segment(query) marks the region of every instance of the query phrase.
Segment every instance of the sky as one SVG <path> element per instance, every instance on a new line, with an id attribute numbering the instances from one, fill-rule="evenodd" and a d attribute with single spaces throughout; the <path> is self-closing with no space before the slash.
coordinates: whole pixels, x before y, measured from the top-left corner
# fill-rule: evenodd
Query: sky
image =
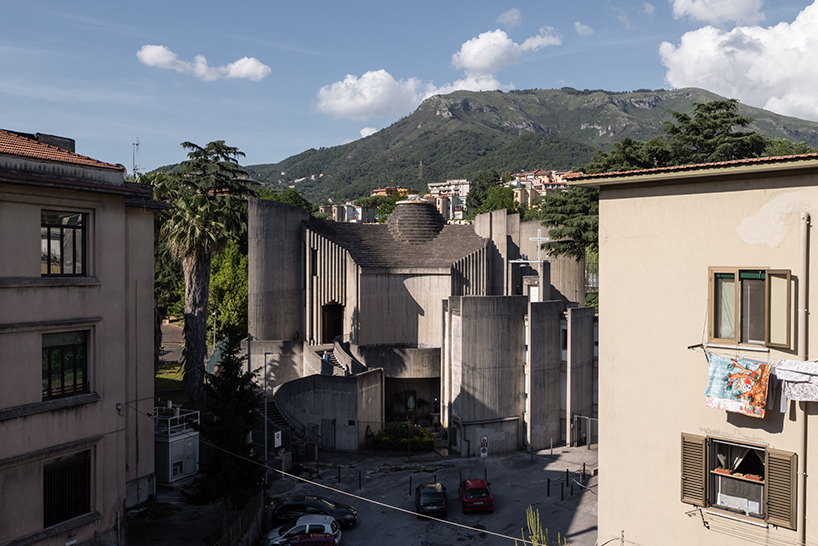
<path id="1" fill-rule="evenodd" d="M 73 137 L 77 153 L 144 172 L 187 159 L 180 144 L 186 140 L 201 145 L 219 139 L 247 154 L 241 164 L 275 163 L 311 148 L 332 147 L 365 137 L 412 113 L 426 97 L 458 90 L 548 89 L 566 87 L 620 91 L 697 87 L 781 114 L 818 122 L 818 0 L 599 0 L 498 2 L 494 0 L 389 2 L 364 0 L 353 2 L 208 1 L 143 0 L 138 2 L 39 0 L 35 2 L 0 0 L 0 129 Z"/>

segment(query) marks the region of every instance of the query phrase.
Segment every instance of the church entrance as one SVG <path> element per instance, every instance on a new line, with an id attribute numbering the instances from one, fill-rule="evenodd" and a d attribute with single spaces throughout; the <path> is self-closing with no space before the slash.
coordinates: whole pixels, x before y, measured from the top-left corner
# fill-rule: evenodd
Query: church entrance
<path id="1" fill-rule="evenodd" d="M 343 334 L 343 305 L 336 303 L 322 305 L 322 336 L 321 344 L 333 343 L 334 338 Z"/>

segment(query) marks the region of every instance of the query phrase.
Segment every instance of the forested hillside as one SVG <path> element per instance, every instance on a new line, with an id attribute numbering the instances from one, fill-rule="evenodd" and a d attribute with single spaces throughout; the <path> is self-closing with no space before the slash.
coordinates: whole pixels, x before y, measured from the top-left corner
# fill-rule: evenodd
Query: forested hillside
<path id="1" fill-rule="evenodd" d="M 422 103 L 415 112 L 373 135 L 341 146 L 308 150 L 275 164 L 252 165 L 245 167 L 254 179 L 278 189 L 292 185 L 312 202 L 322 202 L 331 197 L 337 200 L 353 199 L 369 194 L 373 188 L 395 185 L 424 191 L 428 183 L 453 178 L 469 178 L 486 169 L 511 172 L 538 168 L 561 169 L 582 167 L 589 162 L 597 149 L 610 150 L 614 143 L 627 136 L 636 140 L 647 140 L 660 135 L 664 122 L 672 119 L 670 111 L 690 113 L 694 103 L 704 103 L 725 98 L 700 89 L 617 91 L 563 89 L 557 90 L 536 90 L 477 92 L 460 91 L 447 95 L 431 97 Z M 770 138 L 780 137 L 818 147 L 818 124 L 741 105 L 738 113 L 756 120 L 750 128 Z"/>

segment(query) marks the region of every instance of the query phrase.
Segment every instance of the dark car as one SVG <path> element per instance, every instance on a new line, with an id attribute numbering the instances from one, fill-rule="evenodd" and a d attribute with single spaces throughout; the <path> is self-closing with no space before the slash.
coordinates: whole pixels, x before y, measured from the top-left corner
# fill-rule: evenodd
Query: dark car
<path id="1" fill-rule="evenodd" d="M 484 511 L 492 512 L 494 508 L 494 500 L 488 484 L 484 479 L 467 479 L 460 483 L 459 492 L 463 512 Z"/>
<path id="2" fill-rule="evenodd" d="M 447 505 L 445 493 L 445 487 L 439 483 L 425 483 L 417 486 L 415 498 L 416 506 L 416 511 L 418 514 L 433 515 L 440 515 L 444 517 L 447 515 Z"/>
<path id="3" fill-rule="evenodd" d="M 303 515 L 327 515 L 333 517 L 339 524 L 350 526 L 357 522 L 357 511 L 351 506 L 315 496 L 296 496 L 285 498 L 274 505 L 271 518 L 273 526 Z"/>
<path id="4" fill-rule="evenodd" d="M 337 546 L 337 542 L 334 536 L 330 534 L 306 534 L 302 535 L 297 535 L 290 540 L 290 546 Z"/>

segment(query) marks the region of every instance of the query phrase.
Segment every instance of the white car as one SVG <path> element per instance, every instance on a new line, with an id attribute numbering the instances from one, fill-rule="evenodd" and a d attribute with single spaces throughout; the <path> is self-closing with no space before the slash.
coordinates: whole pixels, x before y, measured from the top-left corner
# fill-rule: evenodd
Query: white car
<path id="1" fill-rule="evenodd" d="M 287 545 L 293 537 L 306 534 L 329 534 L 334 536 L 336 545 L 340 543 L 341 532 L 339 524 L 331 516 L 319 515 L 307 515 L 296 518 L 281 526 L 274 529 L 267 534 L 265 546 L 274 546 Z"/>

